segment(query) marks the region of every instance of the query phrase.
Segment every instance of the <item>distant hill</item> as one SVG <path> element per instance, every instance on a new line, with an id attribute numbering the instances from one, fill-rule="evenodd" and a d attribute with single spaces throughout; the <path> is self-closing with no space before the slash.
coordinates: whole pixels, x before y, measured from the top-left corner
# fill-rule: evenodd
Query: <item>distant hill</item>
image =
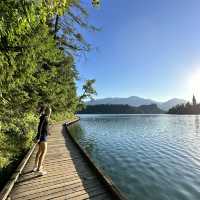
<path id="1" fill-rule="evenodd" d="M 167 111 L 173 107 L 181 104 L 185 104 L 186 102 L 186 100 L 174 98 L 172 99 L 167 101 L 160 104 L 161 105 L 157 104 L 159 105 L 157 106 L 163 110 Z"/>
<path id="2" fill-rule="evenodd" d="M 165 102 L 159 102 L 151 99 L 147 99 L 135 96 L 130 96 L 132 97 L 124 98 L 117 98 L 119 97 L 113 98 L 106 98 L 94 100 L 92 100 L 88 102 L 85 103 L 88 105 L 100 105 L 104 104 L 119 105 L 129 105 L 135 107 L 137 107 L 143 105 L 148 105 L 155 104 L 161 109 L 167 111 L 171 108 L 179 104 L 187 103 L 186 102 L 186 101 L 182 99 L 180 99 L 174 98 L 169 100 Z"/>
<path id="3" fill-rule="evenodd" d="M 119 105 L 121 104 L 115 105 L 105 104 L 102 104 L 98 105 L 87 105 L 85 109 L 77 113 L 80 114 L 160 114 L 165 112 L 159 108 L 158 107 L 156 104 L 147 105 L 143 105 L 138 107 L 134 107 L 129 105 Z"/>
<path id="4" fill-rule="evenodd" d="M 156 104 L 158 103 L 150 99 L 146 99 L 135 96 L 130 96 L 132 97 L 124 98 L 117 98 L 119 97 L 113 98 L 106 98 L 94 100 L 92 100 L 86 103 L 89 105 L 93 105 L 106 104 L 111 104 L 113 105 L 118 104 L 122 104 L 126 105 L 135 106 L 148 105 L 156 103 Z"/>

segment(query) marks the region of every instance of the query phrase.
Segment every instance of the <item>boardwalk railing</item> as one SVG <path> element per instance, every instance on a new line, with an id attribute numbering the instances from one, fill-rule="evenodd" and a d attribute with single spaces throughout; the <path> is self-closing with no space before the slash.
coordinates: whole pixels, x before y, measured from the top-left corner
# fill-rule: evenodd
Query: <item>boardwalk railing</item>
<path id="1" fill-rule="evenodd" d="M 13 187 L 17 181 L 21 173 L 29 159 L 35 149 L 36 145 L 35 143 L 30 150 L 28 152 L 17 168 L 13 175 L 12 175 L 10 179 L 7 183 L 2 190 L 0 194 L 0 200 L 6 200 L 8 197 Z"/>

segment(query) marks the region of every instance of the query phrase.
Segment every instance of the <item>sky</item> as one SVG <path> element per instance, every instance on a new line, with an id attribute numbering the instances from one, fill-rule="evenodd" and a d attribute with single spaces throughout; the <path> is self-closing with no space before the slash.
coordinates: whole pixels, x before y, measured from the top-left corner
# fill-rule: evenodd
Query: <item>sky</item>
<path id="1" fill-rule="evenodd" d="M 151 98 L 158 101 L 164 101 L 175 97 L 190 100 L 194 92 L 200 102 L 200 0 L 102 0 L 100 9 L 93 8 L 90 0 L 84 0 L 86 6 L 90 15 L 88 21 L 102 29 L 95 33 L 82 31 L 87 41 L 93 45 L 93 50 L 87 54 L 87 58 L 79 58 L 77 61 L 77 67 L 80 73 L 80 80 L 78 83 L 78 93 L 81 94 L 81 86 L 86 79 L 96 79 L 95 87 L 98 95 L 94 98 L 139 96 L 147 98 Z"/>

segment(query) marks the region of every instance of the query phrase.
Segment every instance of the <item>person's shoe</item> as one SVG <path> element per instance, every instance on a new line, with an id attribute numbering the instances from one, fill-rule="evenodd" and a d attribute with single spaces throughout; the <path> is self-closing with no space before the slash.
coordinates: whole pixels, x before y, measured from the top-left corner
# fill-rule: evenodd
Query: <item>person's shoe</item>
<path id="1" fill-rule="evenodd" d="M 47 171 L 43 170 L 39 170 L 38 173 L 38 174 L 42 176 L 47 175 Z"/>
<path id="2" fill-rule="evenodd" d="M 35 172 L 42 170 L 43 170 L 43 166 L 41 166 L 39 170 L 38 167 L 34 167 L 32 171 Z"/>
<path id="3" fill-rule="evenodd" d="M 33 170 L 32 168 L 32 172 L 34 172 L 38 171 L 38 169 L 37 165 L 34 165 Z"/>
<path id="4" fill-rule="evenodd" d="M 38 171 L 38 168 L 36 167 L 34 167 L 32 171 L 34 172 Z"/>

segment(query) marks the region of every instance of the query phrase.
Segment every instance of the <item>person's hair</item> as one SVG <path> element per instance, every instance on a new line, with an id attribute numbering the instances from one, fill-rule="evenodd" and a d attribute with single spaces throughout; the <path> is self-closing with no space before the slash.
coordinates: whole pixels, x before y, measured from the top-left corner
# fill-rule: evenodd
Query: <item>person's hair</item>
<path id="1" fill-rule="evenodd" d="M 41 105 L 39 109 L 39 114 L 43 114 L 45 112 L 46 106 L 45 105 Z"/>
<path id="2" fill-rule="evenodd" d="M 46 116 L 50 117 L 51 113 L 51 108 L 48 106 L 46 106 L 44 112 Z"/>

